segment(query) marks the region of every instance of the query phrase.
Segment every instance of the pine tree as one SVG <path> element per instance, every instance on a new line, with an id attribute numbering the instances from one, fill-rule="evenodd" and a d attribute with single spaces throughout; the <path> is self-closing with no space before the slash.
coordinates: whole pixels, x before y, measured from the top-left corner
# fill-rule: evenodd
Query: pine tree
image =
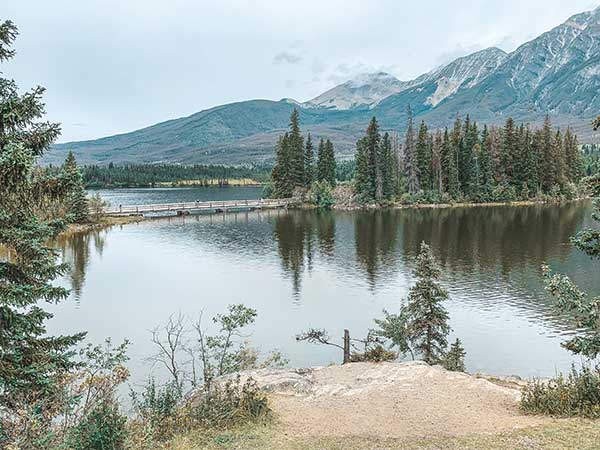
<path id="1" fill-rule="evenodd" d="M 478 135 L 476 122 L 471 123 L 470 117 L 468 114 L 464 122 L 463 133 L 463 139 L 459 146 L 458 165 L 461 190 L 466 194 L 472 194 L 469 190 L 474 183 L 472 179 L 473 173 L 473 147 L 478 143 Z"/>
<path id="2" fill-rule="evenodd" d="M 357 141 L 356 146 L 355 159 L 356 163 L 355 174 L 355 184 L 354 189 L 361 202 L 368 202 L 373 199 L 369 197 L 371 180 L 370 179 L 367 149 L 367 138 L 363 137 Z"/>
<path id="3" fill-rule="evenodd" d="M 560 130 L 557 130 L 555 134 L 554 139 L 552 146 L 553 163 L 555 167 L 556 181 L 555 185 L 560 187 L 564 185 L 566 181 L 566 176 L 567 170 L 564 151 L 563 139 Z"/>
<path id="4" fill-rule="evenodd" d="M 407 303 L 402 309 L 402 313 L 407 317 L 408 326 L 412 347 L 423 356 L 424 361 L 430 364 L 436 364 L 440 362 L 447 346 L 447 336 L 450 330 L 448 323 L 448 313 L 441 303 L 448 298 L 448 292 L 438 284 L 441 272 L 430 248 L 426 243 L 422 241 L 414 273 L 417 280 L 416 284 L 410 288 Z"/>
<path id="5" fill-rule="evenodd" d="M 575 354 L 580 354 L 593 360 L 600 354 L 600 323 L 599 319 L 600 303 L 600 295 L 592 296 L 582 291 L 566 276 L 558 274 L 551 274 L 549 266 L 544 266 L 543 271 L 546 281 L 546 289 L 556 297 L 558 306 L 563 313 L 571 320 L 576 319 L 579 330 L 584 330 L 562 345 Z M 581 230 L 572 240 L 575 246 L 591 258 L 600 259 L 600 232 L 597 227 Z M 600 172 L 588 180 L 589 189 L 594 199 L 594 212 L 591 218 L 600 224 Z M 598 274 L 594 272 L 594 266 L 590 265 L 590 279 L 596 279 Z"/>
<path id="6" fill-rule="evenodd" d="M 513 119 L 509 117 L 505 124 L 502 135 L 502 151 L 501 155 L 502 175 L 503 173 L 502 180 L 514 185 L 513 170 L 514 157 L 518 143 L 517 142 L 517 133 L 515 129 L 515 124 Z"/>
<path id="7" fill-rule="evenodd" d="M 304 141 L 300 131 L 298 110 L 294 109 L 291 113 L 288 137 L 288 148 L 290 164 L 289 181 L 291 183 L 292 191 L 298 187 L 303 187 L 305 182 L 304 173 Z"/>
<path id="8" fill-rule="evenodd" d="M 429 135 L 427 126 L 424 121 L 422 121 L 419 129 L 416 146 L 417 162 L 419 177 L 419 184 L 421 189 L 426 190 L 432 190 L 432 174 L 431 170 L 432 158 L 431 152 L 432 152 L 429 140 Z"/>
<path id="9" fill-rule="evenodd" d="M 393 199 L 395 192 L 395 180 L 394 167 L 391 142 L 389 134 L 386 132 L 383 137 L 380 147 L 380 168 L 382 184 L 381 190 L 383 199 L 389 201 Z"/>
<path id="10" fill-rule="evenodd" d="M 567 179 L 572 182 L 577 182 L 582 177 L 583 171 L 582 157 L 577 140 L 577 136 L 573 134 L 570 128 L 568 127 L 565 133 L 564 140 L 564 153 L 566 161 L 567 174 Z"/>
<path id="11" fill-rule="evenodd" d="M 314 149 L 310 133 L 309 133 L 307 137 L 304 155 L 304 186 L 308 189 L 310 188 L 315 180 L 315 170 L 314 153 Z"/>
<path id="12" fill-rule="evenodd" d="M 442 161 L 443 155 L 443 137 L 441 131 L 438 130 L 435 135 L 433 142 L 432 149 L 432 182 L 434 190 L 441 194 L 444 190 L 443 183 L 443 171 L 442 169 L 443 165 Z"/>
<path id="13" fill-rule="evenodd" d="M 485 201 L 489 200 L 493 187 L 494 183 L 492 165 L 492 159 L 490 150 L 491 144 L 491 140 L 487 126 L 484 127 L 481 138 L 479 161 L 479 166 L 481 177 L 481 187 L 480 198 Z"/>
<path id="14" fill-rule="evenodd" d="M 45 114 L 41 98 L 45 89 L 38 87 L 24 95 L 20 95 L 15 81 L 0 78 L 0 183 L 2 190 L 0 197 L 0 245 L 12 257 L 0 259 L 0 410 L 14 412 L 33 408 L 39 419 L 43 419 L 49 406 L 47 400 L 59 391 L 61 378 L 74 366 L 72 348 L 83 338 L 83 334 L 56 337 L 47 334 L 45 324 L 53 315 L 42 308 L 44 303 L 56 303 L 66 298 L 68 291 L 51 283 L 65 272 L 67 267 L 57 264 L 57 254 L 47 245 L 65 226 L 64 221 L 46 222 L 38 217 L 34 207 L 40 194 L 32 187 L 35 182 L 33 172 L 35 161 L 44 154 L 60 133 L 59 125 L 37 121 Z M 13 56 L 12 43 L 17 35 L 17 28 L 9 20 L 0 25 L 0 64 Z M 44 426 L 44 420 L 39 420 L 33 426 Z"/>
<path id="15" fill-rule="evenodd" d="M 324 166 L 324 180 L 328 182 L 331 187 L 336 187 L 336 164 L 334 147 L 332 142 L 328 138 L 325 143 L 324 150 L 325 161 Z"/>
<path id="16" fill-rule="evenodd" d="M 444 134 L 443 145 L 443 152 L 446 156 L 445 161 L 445 166 L 447 169 L 447 193 L 454 199 L 458 199 L 460 196 L 460 186 L 458 173 L 458 169 L 456 165 L 456 159 L 455 147 L 449 135 L 448 129 L 446 129 Z"/>
<path id="17" fill-rule="evenodd" d="M 279 138 L 276 150 L 276 160 L 272 172 L 271 177 L 273 185 L 273 194 L 275 198 L 288 198 L 292 196 L 293 192 L 293 187 L 291 183 L 290 168 L 291 165 L 289 147 L 289 139 L 287 131 L 284 135 Z"/>
<path id="18" fill-rule="evenodd" d="M 540 136 L 540 142 L 539 140 L 541 164 L 540 168 L 542 176 L 541 182 L 543 191 L 547 193 L 558 183 L 558 174 L 554 159 L 554 145 L 555 141 L 552 135 L 552 128 L 549 116 L 546 116 Z"/>
<path id="19" fill-rule="evenodd" d="M 447 370 L 452 371 L 461 372 L 465 372 L 465 367 L 464 358 L 466 355 L 466 353 L 459 338 L 451 345 L 450 349 L 444 356 L 443 361 L 443 365 Z"/>
<path id="20" fill-rule="evenodd" d="M 407 127 L 405 141 L 404 153 L 405 160 L 404 158 L 405 173 L 408 191 L 408 194 L 415 195 L 420 191 L 418 159 L 415 142 L 415 136 L 412 111 L 409 105 L 407 108 Z"/>
<path id="21" fill-rule="evenodd" d="M 61 174 L 67 197 L 67 202 L 68 212 L 72 217 L 73 222 L 78 223 L 86 222 L 89 218 L 89 211 L 87 195 L 85 190 L 82 176 L 78 168 L 74 154 L 70 151 L 62 167 Z"/>

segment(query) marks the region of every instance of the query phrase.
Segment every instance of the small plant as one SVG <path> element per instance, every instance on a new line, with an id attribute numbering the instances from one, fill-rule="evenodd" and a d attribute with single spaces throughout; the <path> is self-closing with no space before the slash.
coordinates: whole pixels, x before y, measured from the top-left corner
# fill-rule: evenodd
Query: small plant
<path id="1" fill-rule="evenodd" d="M 361 353 L 357 352 L 352 353 L 350 360 L 352 362 L 383 362 L 396 360 L 397 356 L 396 352 L 390 351 L 386 349 L 380 344 L 368 349 Z"/>
<path id="2" fill-rule="evenodd" d="M 213 383 L 210 389 L 202 393 L 199 398 L 191 401 L 186 412 L 196 425 L 205 428 L 218 429 L 253 421 L 268 419 L 271 413 L 266 396 L 261 392 L 253 379 L 249 378 L 242 384 L 239 375 L 232 380 L 228 380 L 224 384 Z"/>
<path id="3" fill-rule="evenodd" d="M 162 439 L 168 431 L 173 430 L 173 423 L 177 414 L 179 404 L 183 396 L 181 386 L 175 382 L 172 381 L 161 386 L 156 384 L 155 378 L 150 378 L 140 393 L 132 390 L 130 394 L 134 411 L 139 419 L 148 427 L 150 432 L 155 438 Z"/>
<path id="4" fill-rule="evenodd" d="M 95 193 L 95 194 L 88 198 L 88 204 L 90 219 L 94 222 L 99 222 L 106 210 L 109 206 L 109 203 L 102 198 L 99 193 Z"/>
<path id="5" fill-rule="evenodd" d="M 332 189 L 327 181 L 316 181 L 313 185 L 309 193 L 310 201 L 311 203 L 319 208 L 326 209 L 330 209 L 334 204 L 334 199 Z"/>
<path id="6" fill-rule="evenodd" d="M 450 371 L 465 372 L 465 367 L 464 358 L 466 355 L 466 353 L 459 338 L 451 345 L 451 346 L 449 351 L 443 356 L 442 363 L 443 367 Z"/>
<path id="7" fill-rule="evenodd" d="M 126 429 L 126 417 L 121 414 L 117 402 L 113 399 L 104 401 L 98 405 L 80 422 L 69 432 L 67 439 L 69 449 L 76 450 L 124 450 L 127 432 Z"/>
<path id="8" fill-rule="evenodd" d="M 570 373 L 566 377 L 561 374 L 550 380 L 535 380 L 529 383 L 523 390 L 520 407 L 523 411 L 533 414 L 540 414 L 565 417 L 570 416 L 578 416 L 595 419 L 600 418 L 600 371 L 598 367 L 592 368 L 585 366 L 579 371 L 573 366 Z"/>

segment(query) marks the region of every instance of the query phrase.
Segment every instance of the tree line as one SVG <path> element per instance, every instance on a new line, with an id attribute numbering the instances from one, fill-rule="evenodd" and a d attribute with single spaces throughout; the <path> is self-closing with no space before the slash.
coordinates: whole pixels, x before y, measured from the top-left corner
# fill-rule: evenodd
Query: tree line
<path id="1" fill-rule="evenodd" d="M 116 165 L 111 162 L 107 166 L 89 165 L 82 167 L 82 175 L 86 188 L 153 187 L 161 183 L 171 183 L 176 184 L 183 181 L 192 182 L 199 185 L 229 185 L 231 180 L 251 180 L 257 183 L 262 183 L 268 181 L 270 168 L 263 166 L 238 167 L 219 165 L 187 165 L 165 164 L 130 164 Z"/>
<path id="2" fill-rule="evenodd" d="M 407 126 L 403 146 L 387 132 L 382 134 L 375 116 L 371 121 L 364 136 L 357 142 L 356 155 L 355 190 L 361 201 L 366 202 L 392 201 L 405 195 L 414 198 L 422 198 L 433 203 L 446 200 L 482 202 L 527 199 L 541 195 L 557 196 L 571 190 L 584 174 L 583 158 L 576 137 L 569 127 L 564 132 L 553 127 L 547 116 L 541 128 L 535 129 L 526 124 L 518 124 L 509 117 L 503 127 L 486 126 L 481 127 L 467 115 L 464 120 L 457 116 L 452 128 L 432 130 L 423 120 L 417 130 L 409 107 Z"/>
<path id="3" fill-rule="evenodd" d="M 314 146 L 310 132 L 305 140 L 301 133 L 298 112 L 295 108 L 290 118 L 289 130 L 279 138 L 276 148 L 275 162 L 271 173 L 272 189 L 271 196 L 282 198 L 292 197 L 296 189 L 310 189 L 315 182 L 326 183 L 331 187 L 336 186 L 336 166 L 335 153 L 333 144 L 329 139 L 325 140 L 321 138 L 318 145 L 316 159 Z"/>

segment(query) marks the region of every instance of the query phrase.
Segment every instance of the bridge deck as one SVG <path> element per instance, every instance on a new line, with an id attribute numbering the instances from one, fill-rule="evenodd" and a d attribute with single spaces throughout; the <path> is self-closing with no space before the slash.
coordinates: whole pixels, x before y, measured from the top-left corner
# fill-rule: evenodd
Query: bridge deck
<path id="1" fill-rule="evenodd" d="M 161 204 L 129 205 L 121 205 L 107 209 L 105 214 L 113 216 L 165 212 L 174 212 L 190 210 L 223 211 L 234 209 L 275 208 L 286 207 L 291 203 L 291 199 L 256 199 L 254 200 L 236 200 L 220 201 L 184 202 Z"/>

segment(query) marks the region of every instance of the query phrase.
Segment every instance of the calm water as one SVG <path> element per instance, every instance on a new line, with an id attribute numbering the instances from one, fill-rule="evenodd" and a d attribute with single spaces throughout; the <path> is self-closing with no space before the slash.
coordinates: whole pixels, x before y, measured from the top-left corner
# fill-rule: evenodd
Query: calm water
<path id="1" fill-rule="evenodd" d="M 295 366 L 327 364 L 341 359 L 336 349 L 296 342 L 293 335 L 308 327 L 326 328 L 332 336 L 340 336 L 345 327 L 356 337 L 361 337 L 383 310 L 397 311 L 413 280 L 411 271 L 420 241 L 430 242 L 444 270 L 443 283 L 452 295 L 447 304 L 453 330 L 451 338 L 460 337 L 466 349 L 468 370 L 491 373 L 547 376 L 569 368 L 573 358 L 560 345 L 573 327 L 566 318 L 557 317 L 539 275 L 542 262 L 570 275 L 585 289 L 600 291 L 599 266 L 569 245 L 569 236 L 591 223 L 589 203 L 573 203 L 560 206 L 506 207 L 423 210 L 395 210 L 370 212 L 264 211 L 158 219 L 70 237 L 59 242 L 64 258 L 74 267 L 65 283 L 74 288 L 70 299 L 54 309 L 56 316 L 51 325 L 52 331 L 69 332 L 88 329 L 90 340 L 97 342 L 110 335 L 115 341 L 128 337 L 133 343 L 130 353 L 135 377 L 140 377 L 150 370 L 143 358 L 152 354 L 149 330 L 180 312 L 194 319 L 202 311 L 209 318 L 232 303 L 243 303 L 258 310 L 259 315 L 250 340 L 264 350 L 281 349 Z M 102 195 L 126 203 L 170 201 L 216 194 L 240 199 L 258 188 L 228 188 L 223 191 L 208 189 L 102 191 Z"/>

